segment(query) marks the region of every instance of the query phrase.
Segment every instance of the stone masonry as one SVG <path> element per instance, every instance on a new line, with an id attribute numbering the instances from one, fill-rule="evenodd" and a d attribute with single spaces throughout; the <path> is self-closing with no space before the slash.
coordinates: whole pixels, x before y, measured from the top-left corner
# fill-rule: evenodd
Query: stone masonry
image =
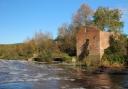
<path id="1" fill-rule="evenodd" d="M 91 60 L 92 58 L 93 62 L 95 60 L 100 60 L 104 53 L 104 50 L 109 47 L 109 38 L 111 34 L 109 32 L 105 32 L 101 31 L 98 29 L 94 27 L 81 27 L 78 32 L 77 35 L 76 39 L 77 41 L 77 45 L 76 43 L 77 49 L 77 57 L 78 57 L 82 54 L 82 50 L 86 50 L 84 49 L 83 48 L 84 42 L 85 44 L 88 39 L 88 44 L 87 46 L 89 47 L 85 47 L 88 52 L 88 56 L 86 55 L 84 59 L 89 58 Z"/>

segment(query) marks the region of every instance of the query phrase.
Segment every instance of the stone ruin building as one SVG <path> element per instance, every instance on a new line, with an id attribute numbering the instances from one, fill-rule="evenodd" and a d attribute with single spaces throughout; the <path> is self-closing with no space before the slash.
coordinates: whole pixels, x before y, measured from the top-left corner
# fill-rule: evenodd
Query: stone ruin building
<path id="1" fill-rule="evenodd" d="M 108 48 L 109 46 L 109 40 L 111 33 L 109 32 L 105 32 L 101 31 L 98 29 L 94 27 L 82 27 L 79 29 L 79 33 L 78 31 L 76 39 L 77 41 L 77 45 L 76 43 L 77 49 L 77 56 L 80 60 L 87 59 L 85 60 L 89 59 L 90 61 L 92 60 L 96 65 L 96 62 L 100 61 L 100 60 L 104 53 L 104 50 Z"/>

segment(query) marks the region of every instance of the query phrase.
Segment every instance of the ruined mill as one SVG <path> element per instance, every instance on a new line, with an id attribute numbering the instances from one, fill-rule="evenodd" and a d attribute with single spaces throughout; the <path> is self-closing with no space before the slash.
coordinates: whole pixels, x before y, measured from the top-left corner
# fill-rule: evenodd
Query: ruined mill
<path id="1" fill-rule="evenodd" d="M 83 60 L 87 59 L 85 60 L 89 59 L 91 62 L 91 60 L 95 63 L 99 61 L 100 61 L 100 60 L 104 53 L 104 50 L 109 47 L 109 40 L 111 33 L 109 32 L 105 32 L 101 31 L 95 27 L 82 27 L 78 30 L 80 31 L 77 33 L 77 39 L 76 37 L 77 41 L 77 45 L 76 43 L 77 49 L 77 56 L 81 61 L 81 59 Z"/>

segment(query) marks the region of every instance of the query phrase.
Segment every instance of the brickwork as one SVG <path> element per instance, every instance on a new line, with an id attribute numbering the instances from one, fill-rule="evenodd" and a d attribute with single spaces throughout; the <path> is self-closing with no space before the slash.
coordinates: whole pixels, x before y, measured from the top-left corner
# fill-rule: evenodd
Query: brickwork
<path id="1" fill-rule="evenodd" d="M 88 47 L 89 53 L 88 57 L 90 57 L 94 59 L 94 58 L 99 59 L 101 58 L 104 53 L 104 49 L 105 49 L 109 47 L 109 38 L 111 34 L 108 32 L 103 32 L 94 27 L 88 27 L 84 28 L 86 27 L 81 27 L 79 30 L 78 34 L 77 32 L 77 39 L 76 37 L 77 41 L 77 45 L 76 43 L 77 47 L 77 57 L 80 55 L 83 49 L 82 48 L 83 44 L 85 43 L 87 39 L 89 40 L 89 44 Z"/>

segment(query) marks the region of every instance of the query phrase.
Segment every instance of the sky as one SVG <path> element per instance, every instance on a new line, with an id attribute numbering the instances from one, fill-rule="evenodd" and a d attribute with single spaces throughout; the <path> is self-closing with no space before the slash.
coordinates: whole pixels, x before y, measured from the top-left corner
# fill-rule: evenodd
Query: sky
<path id="1" fill-rule="evenodd" d="M 25 39 L 30 38 L 35 34 L 33 33 L 40 31 L 45 32 L 49 32 L 53 35 L 54 39 L 56 37 L 58 33 L 58 28 L 64 23 L 68 23 L 69 25 L 72 21 L 72 18 L 73 14 L 77 11 L 80 6 L 80 5 L 84 3 L 89 5 L 92 9 L 96 10 L 100 6 L 112 8 L 118 8 L 122 10 L 123 10 L 122 20 L 124 23 L 124 27 L 123 29 L 124 33 L 128 34 L 128 0 L 0 0 L 0 44 L 6 44 L 19 43 L 24 41 Z"/>

